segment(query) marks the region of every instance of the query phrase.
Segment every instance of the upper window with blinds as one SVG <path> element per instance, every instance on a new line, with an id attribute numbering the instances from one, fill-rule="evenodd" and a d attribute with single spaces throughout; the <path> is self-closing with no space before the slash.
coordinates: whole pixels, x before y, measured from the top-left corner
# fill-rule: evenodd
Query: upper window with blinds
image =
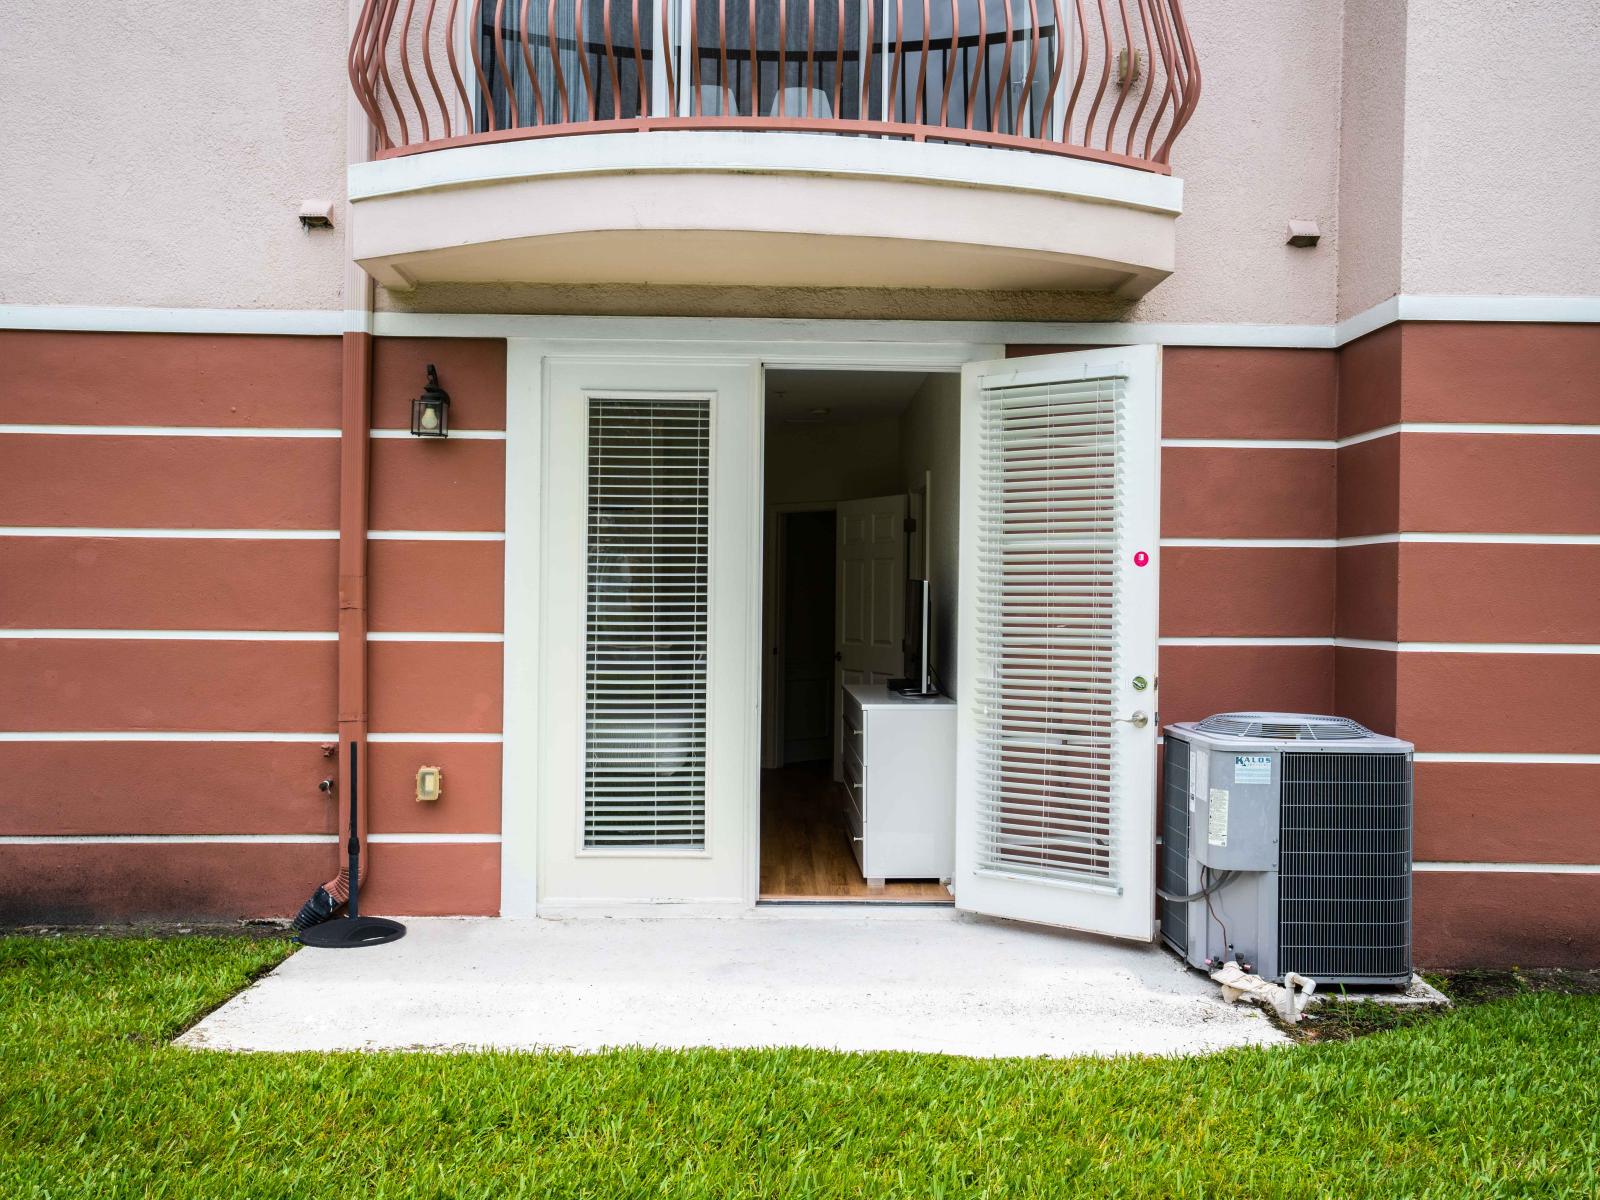
<path id="1" fill-rule="evenodd" d="M 1115 886 L 1118 874 L 1112 724 L 1117 658 L 1117 545 L 1121 520 L 1120 456 L 1126 380 L 1120 377 L 989 390 L 981 398 L 978 546 L 977 810 L 979 870 L 1016 877 Z"/>
<path id="2" fill-rule="evenodd" d="M 584 847 L 589 849 L 702 850 L 705 842 L 710 406 L 709 399 L 593 399 L 589 401 L 585 682 Z"/>

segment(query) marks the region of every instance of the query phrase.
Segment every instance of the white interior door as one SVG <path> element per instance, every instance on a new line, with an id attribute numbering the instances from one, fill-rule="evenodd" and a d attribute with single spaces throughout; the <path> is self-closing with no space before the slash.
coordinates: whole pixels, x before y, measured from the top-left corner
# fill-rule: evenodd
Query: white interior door
<path id="1" fill-rule="evenodd" d="M 891 496 L 838 502 L 836 513 L 836 692 L 846 684 L 885 682 L 904 674 L 904 637 L 908 501 L 905 493 Z M 842 742 L 842 707 L 836 705 L 834 753 L 837 776 Z"/>
<path id="2" fill-rule="evenodd" d="M 1154 346 L 1135 346 L 972 364 L 963 373 L 957 828 L 955 894 L 960 909 L 1141 940 L 1153 937 L 1157 645 L 1160 351 Z"/>

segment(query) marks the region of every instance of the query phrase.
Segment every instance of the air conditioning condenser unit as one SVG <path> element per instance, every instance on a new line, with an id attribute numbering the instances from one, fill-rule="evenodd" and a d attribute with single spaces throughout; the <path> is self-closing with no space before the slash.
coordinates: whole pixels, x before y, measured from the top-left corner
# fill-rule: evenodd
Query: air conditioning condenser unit
<path id="1" fill-rule="evenodd" d="M 1279 982 L 1290 970 L 1324 984 L 1405 986 L 1411 981 L 1412 746 L 1341 717 L 1242 711 L 1165 728 L 1160 876 L 1162 938 L 1192 966 L 1210 970 L 1234 957 L 1264 978 Z"/>

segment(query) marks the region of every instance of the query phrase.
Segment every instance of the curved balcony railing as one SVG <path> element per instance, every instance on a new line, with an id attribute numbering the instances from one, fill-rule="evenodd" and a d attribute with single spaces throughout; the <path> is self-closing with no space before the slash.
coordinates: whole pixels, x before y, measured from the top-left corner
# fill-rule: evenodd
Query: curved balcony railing
<path id="1" fill-rule="evenodd" d="M 356 95 L 374 126 L 380 159 L 474 143 L 609 132 L 673 129 L 784 130 L 975 144 L 1066 155 L 1166 173 L 1173 144 L 1199 101 L 1201 74 L 1179 0 L 702 0 L 366 0 L 349 50 L 348 70 Z"/>

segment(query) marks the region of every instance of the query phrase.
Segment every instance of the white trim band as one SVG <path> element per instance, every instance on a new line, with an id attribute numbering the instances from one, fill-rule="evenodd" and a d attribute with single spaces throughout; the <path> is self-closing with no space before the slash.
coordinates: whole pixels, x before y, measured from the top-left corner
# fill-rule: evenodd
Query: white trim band
<path id="1" fill-rule="evenodd" d="M 148 835 L 107 834 L 103 835 L 18 835 L 0 836 L 0 845 L 65 845 L 98 844 L 151 845 L 158 844 L 337 844 L 340 840 L 337 834 L 228 834 L 210 835 L 188 834 Z"/>
<path id="2" fill-rule="evenodd" d="M 1288 548 L 1317 548 L 1332 549 L 1387 544 L 1562 545 L 1600 545 L 1600 534 L 1567 534 L 1400 532 L 1330 538 L 1195 538 L 1173 537 L 1160 539 L 1159 546 L 1178 548 L 1236 548 L 1259 549 Z"/>
<path id="3" fill-rule="evenodd" d="M 1414 761 L 1421 763 L 1462 763 L 1516 765 L 1600 765 L 1600 753 L 1528 753 L 1506 752 L 1423 752 L 1419 751 L 1414 754 Z"/>
<path id="4" fill-rule="evenodd" d="M 368 632 L 367 639 L 369 643 L 385 642 L 430 643 L 471 643 L 494 644 L 504 642 L 504 634 L 495 632 Z"/>
<path id="5" fill-rule="evenodd" d="M 120 834 L 97 834 L 93 835 L 0 835 L 0 845 L 58 845 L 113 844 L 136 845 L 183 844 L 339 844 L 342 834 L 166 834 L 144 835 Z M 420 844 L 424 845 L 499 844 L 502 836 L 491 833 L 369 833 L 365 839 L 368 844 Z"/>
<path id="6" fill-rule="evenodd" d="M 335 428 L 316 428 L 181 426 L 145 426 L 66 424 L 0 424 L 0 434 L 54 436 L 173 437 L 200 438 L 326 439 L 338 439 L 341 432 Z"/>
<path id="7" fill-rule="evenodd" d="M 0 328 L 46 331 L 247 334 L 326 336 L 343 334 L 348 320 L 344 310 L 171 308 L 29 305 L 0 305 Z"/>
<path id="8" fill-rule="evenodd" d="M 0 627 L 0 640 L 14 639 L 31 640 L 179 641 L 333 642 L 338 640 L 338 631 L 226 630 L 86 628 L 12 629 Z M 448 643 L 503 643 L 504 635 L 497 632 L 368 632 L 367 642 Z"/>
<path id="9" fill-rule="evenodd" d="M 1495 323 L 1600 323 L 1600 296 L 1490 296 L 1400 295 L 1332 324 L 1169 323 L 1153 322 L 1003 322 L 788 320 L 757 318 L 641 318 L 375 312 L 371 328 L 378 336 L 453 337 L 512 337 L 647 340 L 674 338 L 696 341 L 719 339 L 765 342 L 823 337 L 851 341 L 963 341 L 1068 345 L 1153 342 L 1171 346 L 1199 346 L 1333 349 L 1397 321 L 1449 321 Z M 311 335 L 329 336 L 365 328 L 367 314 L 357 311 L 0 305 L 0 328 L 67 331 Z"/>
<path id="10" fill-rule="evenodd" d="M 110 527 L 0 526 L 0 537 L 112 538 L 147 539 L 254 540 L 306 540 L 317 541 L 338 540 L 338 530 L 264 529 L 213 529 Z"/>
<path id="11" fill-rule="evenodd" d="M 394 733 L 377 733 L 368 731 L 367 739 L 368 743 L 387 744 L 434 743 L 447 744 L 501 744 L 504 736 L 499 733 L 436 733 L 416 732 Z"/>
<path id="12" fill-rule="evenodd" d="M 337 631 L 215 630 L 174 629 L 170 630 L 95 628 L 16 629 L 0 628 L 0 639 L 47 640 L 192 641 L 333 642 L 338 640 Z"/>
<path id="13" fill-rule="evenodd" d="M 215 743 L 296 743 L 333 744 L 339 741 L 338 732 L 318 733 L 242 731 L 0 731 L 0 742 L 52 742 Z"/>
<path id="14" fill-rule="evenodd" d="M 1420 861 L 1413 864 L 1414 871 L 1427 873 L 1438 872 L 1544 874 L 1576 874 L 1589 875 L 1600 874 L 1600 864 L 1493 862 L 1480 862 Z"/>
<path id="15" fill-rule="evenodd" d="M 1176 647 L 1241 646 L 1321 646 L 1404 653 L 1533 655 L 1600 655 L 1600 644 L 1586 643 L 1559 644 L 1555 643 L 1400 642 L 1341 637 L 1192 636 L 1159 638 L 1159 645 Z"/>

